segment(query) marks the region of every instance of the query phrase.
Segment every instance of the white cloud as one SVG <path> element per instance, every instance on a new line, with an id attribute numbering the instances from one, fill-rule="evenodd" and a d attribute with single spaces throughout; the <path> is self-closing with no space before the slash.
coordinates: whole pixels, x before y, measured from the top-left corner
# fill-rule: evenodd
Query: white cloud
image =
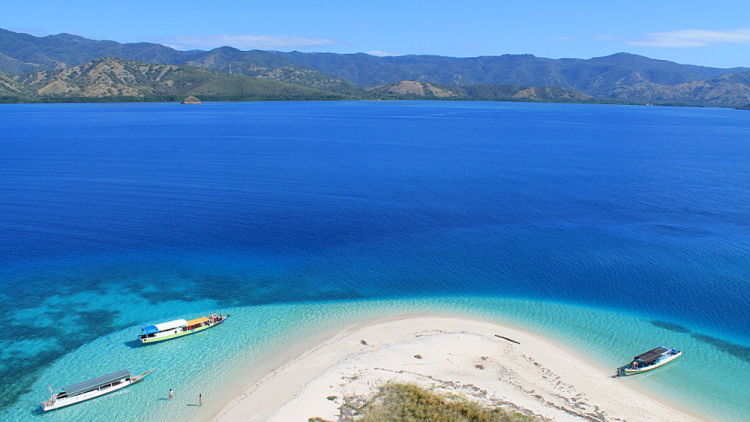
<path id="1" fill-rule="evenodd" d="M 652 33 L 646 34 L 643 40 L 627 42 L 631 45 L 651 47 L 699 47 L 722 43 L 750 44 L 750 29 L 741 29 L 720 31 L 710 30 L 687 29 L 673 31 Z"/>
<path id="2" fill-rule="evenodd" d="M 365 54 L 367 54 L 380 57 L 393 56 L 397 55 L 396 54 L 384 51 L 375 50 L 373 51 L 369 51 Z"/>
<path id="3" fill-rule="evenodd" d="M 195 49 L 214 48 L 222 46 L 229 46 L 241 49 L 268 49 L 291 48 L 308 48 L 326 45 L 340 44 L 336 41 L 329 38 L 315 37 L 286 36 L 247 34 L 242 35 L 222 34 L 217 35 L 202 35 L 178 36 L 162 40 L 164 44 L 177 49 Z"/>

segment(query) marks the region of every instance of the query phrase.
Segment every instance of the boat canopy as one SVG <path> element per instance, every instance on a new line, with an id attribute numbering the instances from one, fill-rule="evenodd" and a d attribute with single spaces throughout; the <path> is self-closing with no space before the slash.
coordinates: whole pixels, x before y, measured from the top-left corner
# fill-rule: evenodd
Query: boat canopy
<path id="1" fill-rule="evenodd" d="M 658 347 L 651 350 L 640 355 L 634 357 L 634 360 L 639 360 L 645 363 L 650 363 L 654 361 L 660 357 L 664 353 L 669 350 L 664 347 Z"/>
<path id="2" fill-rule="evenodd" d="M 156 324 L 152 327 L 154 327 L 159 331 L 165 331 L 176 328 L 186 326 L 188 322 L 184 319 L 177 319 L 179 320 L 175 320 L 167 322 Z"/>
<path id="3" fill-rule="evenodd" d="M 158 332 L 159 331 L 157 327 L 153 325 L 149 326 L 147 326 L 142 328 L 142 330 L 144 333 L 145 334 L 154 334 Z"/>
<path id="4" fill-rule="evenodd" d="M 203 323 L 209 321 L 209 318 L 205 317 L 202 317 L 187 321 L 187 325 L 191 326 Z"/>
<path id="5" fill-rule="evenodd" d="M 73 396 L 93 390 L 104 385 L 106 385 L 119 380 L 130 377 L 130 372 L 127 370 L 121 370 L 116 372 L 79 383 L 68 386 L 62 389 L 69 397 Z"/>

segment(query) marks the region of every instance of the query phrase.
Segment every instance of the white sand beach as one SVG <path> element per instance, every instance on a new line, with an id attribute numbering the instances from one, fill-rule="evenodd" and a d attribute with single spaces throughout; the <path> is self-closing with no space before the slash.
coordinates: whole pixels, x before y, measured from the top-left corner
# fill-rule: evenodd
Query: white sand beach
<path id="1" fill-rule="evenodd" d="M 348 328 L 250 383 L 245 391 L 226 406 L 213 420 L 219 422 L 261 421 L 304 422 L 313 417 L 336 421 L 345 397 L 368 397 L 385 383 L 391 381 L 415 383 L 438 391 L 459 394 L 485 405 L 505 407 L 559 421 L 699 421 L 699 417 L 668 405 L 630 387 L 627 379 L 610 378 L 613 372 L 598 367 L 570 350 L 542 337 L 517 328 L 484 321 L 451 317 L 418 315 L 370 321 Z"/>

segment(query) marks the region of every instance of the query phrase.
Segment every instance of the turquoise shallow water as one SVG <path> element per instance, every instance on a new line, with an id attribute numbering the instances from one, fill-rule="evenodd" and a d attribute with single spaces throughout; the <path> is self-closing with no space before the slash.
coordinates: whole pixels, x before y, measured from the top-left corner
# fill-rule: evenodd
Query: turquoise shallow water
<path id="1" fill-rule="evenodd" d="M 686 405 L 726 420 L 748 420 L 750 341 L 750 189 L 750 114 L 734 110 L 590 105 L 463 102 L 276 102 L 272 103 L 212 103 L 188 108 L 175 104 L 38 104 L 0 105 L 0 384 L 0 419 L 38 420 L 35 405 L 47 396 L 47 383 L 57 387 L 126 367 L 134 371 L 157 368 L 153 378 L 124 392 L 43 417 L 136 420 L 169 413 L 200 416 L 221 402 L 213 398 L 204 410 L 186 406 L 200 388 L 213 397 L 213 385 L 243 384 L 233 368 L 241 366 L 250 374 L 255 361 L 301 336 L 376 314 L 425 310 L 453 311 L 515 321 L 572 345 L 609 368 L 652 346 L 663 344 L 685 349 L 685 357 L 671 368 L 631 380 Z M 142 350 L 128 343 L 143 324 L 231 309 L 238 319 L 211 332 Z M 172 387 L 181 400 L 165 404 L 157 399 Z"/>
<path id="2" fill-rule="evenodd" d="M 736 387 L 745 385 L 750 362 L 675 327 L 662 328 L 645 317 L 562 304 L 515 299 L 460 297 L 378 301 L 361 301 L 258 306 L 224 309 L 233 314 L 226 325 L 203 334 L 147 347 L 136 347 L 133 340 L 138 330 L 128 329 L 108 334 L 66 355 L 42 371 L 32 390 L 3 412 L 2 419 L 10 421 L 129 420 L 135 421 L 200 420 L 216 412 L 267 364 L 260 363 L 310 340 L 316 332 L 323 334 L 372 317 L 405 313 L 436 312 L 484 318 L 526 327 L 579 351 L 599 365 L 614 368 L 642 349 L 644 344 L 667 344 L 687 351 L 685 357 L 664 370 L 621 381 L 655 393 L 668 401 L 693 409 L 718 420 L 743 421 L 750 410 L 750 404 L 746 399 L 749 390 Z M 157 369 L 146 381 L 101 399 L 46 414 L 34 410 L 49 382 L 56 380 L 65 384 L 122 367 L 137 371 Z M 134 301 L 127 311 L 135 317 L 148 305 Z M 198 393 L 203 393 L 206 403 L 204 407 L 195 406 Z M 176 393 L 175 399 L 168 401 L 163 398 L 171 387 Z M 201 307 L 210 307 L 211 303 L 194 303 L 183 311 Z M 707 389 L 712 392 L 711 397 L 701 393 Z M 162 305 L 174 309 L 173 304 Z"/>

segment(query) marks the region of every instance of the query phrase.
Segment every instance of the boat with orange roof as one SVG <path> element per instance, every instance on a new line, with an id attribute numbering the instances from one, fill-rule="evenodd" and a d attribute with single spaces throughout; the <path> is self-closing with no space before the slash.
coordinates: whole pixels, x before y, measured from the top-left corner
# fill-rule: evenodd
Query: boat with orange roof
<path id="1" fill-rule="evenodd" d="M 201 317 L 189 320 L 181 319 L 165 322 L 143 327 L 139 336 L 139 340 L 144 344 L 158 342 L 196 333 L 214 327 L 223 323 L 230 315 L 212 313 L 208 316 Z"/>

